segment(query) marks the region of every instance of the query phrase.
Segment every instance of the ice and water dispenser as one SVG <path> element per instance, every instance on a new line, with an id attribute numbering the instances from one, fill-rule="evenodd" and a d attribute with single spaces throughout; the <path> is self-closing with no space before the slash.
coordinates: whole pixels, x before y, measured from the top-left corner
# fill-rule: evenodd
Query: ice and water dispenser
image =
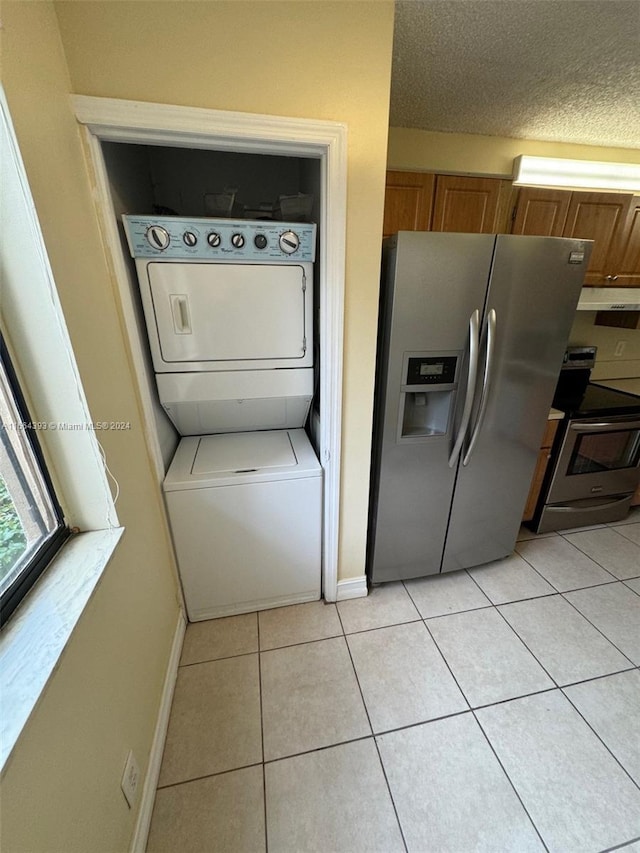
<path id="1" fill-rule="evenodd" d="M 448 430 L 455 404 L 455 392 L 457 388 L 459 354 L 423 352 L 405 353 L 403 367 L 403 383 L 400 390 L 399 427 L 398 441 L 405 441 L 432 436 L 446 435 Z"/>

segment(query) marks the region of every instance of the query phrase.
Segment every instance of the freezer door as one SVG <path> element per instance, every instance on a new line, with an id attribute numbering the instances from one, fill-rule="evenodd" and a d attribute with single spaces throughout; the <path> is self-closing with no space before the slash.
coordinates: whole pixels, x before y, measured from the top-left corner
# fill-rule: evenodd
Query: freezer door
<path id="1" fill-rule="evenodd" d="M 497 240 L 483 325 L 489 326 L 491 310 L 495 312 L 495 341 L 484 420 L 477 432 L 475 446 L 459 469 L 442 566 L 442 572 L 481 564 L 510 555 L 514 547 L 536 460 L 590 254 L 590 242 L 560 238 L 499 235 Z"/>
<path id="2" fill-rule="evenodd" d="M 145 313 L 152 313 L 150 333 L 155 339 L 161 364 L 155 370 L 161 370 L 166 365 L 187 371 L 193 365 L 205 366 L 209 369 L 235 369 L 283 366 L 300 367 L 311 344 L 307 310 L 306 289 L 307 283 L 303 267 L 298 265 L 175 263 L 149 263 L 147 268 L 150 302 L 145 303 Z"/>
<path id="3" fill-rule="evenodd" d="M 386 244 L 379 331 L 368 548 L 368 572 L 374 583 L 439 573 L 456 467 L 449 467 L 449 457 L 453 447 L 464 402 L 467 365 L 466 358 L 470 320 L 475 311 L 482 312 L 495 238 L 490 235 L 402 232 Z M 416 353 L 435 355 L 431 364 L 425 355 L 425 377 L 453 364 L 442 359 L 453 358 L 456 366 L 455 381 L 412 396 L 409 360 Z M 433 432 L 423 436 L 410 419 L 423 417 L 425 409 L 427 418 L 432 417 Z M 405 416 L 407 421 L 406 435 L 402 435 Z"/>

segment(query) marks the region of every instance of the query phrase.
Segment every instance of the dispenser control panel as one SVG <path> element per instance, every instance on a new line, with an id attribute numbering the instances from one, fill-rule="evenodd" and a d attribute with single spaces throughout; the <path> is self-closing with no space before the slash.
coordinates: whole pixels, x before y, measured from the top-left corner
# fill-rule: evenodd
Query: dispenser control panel
<path id="1" fill-rule="evenodd" d="M 454 383 L 456 371 L 457 356 L 421 356 L 419 357 L 408 357 L 407 362 L 407 368 L 405 382 L 406 386 L 427 385 L 449 385 Z"/>

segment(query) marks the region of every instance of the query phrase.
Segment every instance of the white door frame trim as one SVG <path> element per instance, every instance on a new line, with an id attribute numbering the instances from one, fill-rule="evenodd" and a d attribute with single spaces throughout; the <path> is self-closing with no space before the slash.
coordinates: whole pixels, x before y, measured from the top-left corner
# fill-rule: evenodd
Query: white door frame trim
<path id="1" fill-rule="evenodd" d="M 101 146 L 101 141 L 172 146 L 271 154 L 319 159 L 321 163 L 320 244 L 319 253 L 320 307 L 320 460 L 324 470 L 323 533 L 323 594 L 326 601 L 336 601 L 340 497 L 340 480 L 346 212 L 347 126 L 337 122 L 233 112 L 77 95 L 71 95 L 71 104 L 76 117 L 83 128 L 91 181 L 101 230 L 118 286 L 124 323 L 127 331 L 140 392 L 148 441 L 159 478 L 164 474 L 160 448 L 156 438 L 152 403 L 144 381 L 144 362 L 137 331 L 134 309 L 109 189 L 109 181 Z"/>

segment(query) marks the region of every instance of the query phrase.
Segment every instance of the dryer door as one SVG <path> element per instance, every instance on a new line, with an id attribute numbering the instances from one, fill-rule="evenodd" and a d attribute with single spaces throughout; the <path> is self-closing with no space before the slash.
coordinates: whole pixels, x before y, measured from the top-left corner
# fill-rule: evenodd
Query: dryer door
<path id="1" fill-rule="evenodd" d="M 305 269 L 299 265 L 175 263 L 149 263 L 147 267 L 149 286 L 161 358 L 168 369 L 250 369 L 289 366 L 294 367 L 305 366 L 305 357 L 311 346 L 308 324 L 311 314 L 307 301 Z"/>

